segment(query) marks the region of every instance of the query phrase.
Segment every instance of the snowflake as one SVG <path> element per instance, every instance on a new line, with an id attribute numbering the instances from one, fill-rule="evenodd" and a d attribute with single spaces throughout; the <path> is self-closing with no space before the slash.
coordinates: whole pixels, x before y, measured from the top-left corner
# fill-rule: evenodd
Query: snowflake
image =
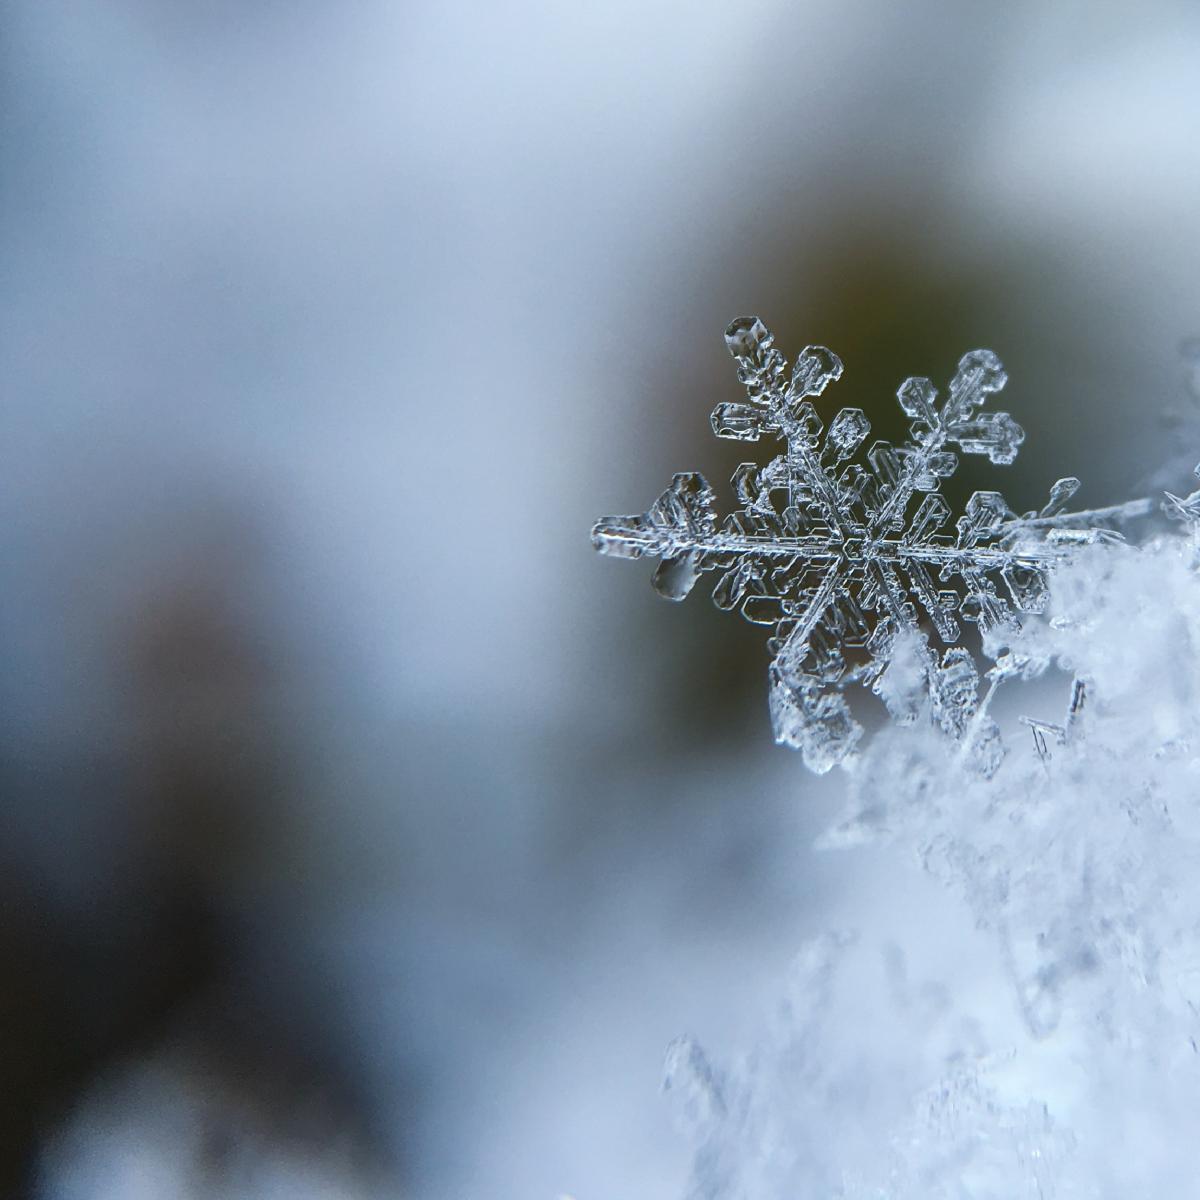
<path id="1" fill-rule="evenodd" d="M 787 444 L 766 466 L 744 462 L 731 480 L 742 507 L 719 523 L 713 490 L 699 473 L 680 473 L 644 515 L 601 518 L 592 531 L 593 544 L 603 553 L 629 558 L 660 557 L 653 585 L 667 599 L 682 600 L 705 571 L 719 573 L 712 598 L 721 609 L 737 609 L 749 621 L 771 628 L 770 705 L 776 741 L 800 749 L 809 767 L 823 773 L 850 755 L 863 732 L 842 694 L 849 685 L 869 685 L 899 721 L 914 721 L 928 696 L 930 716 L 948 733 L 967 742 L 986 771 L 1000 758 L 998 735 L 978 699 L 979 674 L 962 638 L 961 620 L 986 633 L 1043 609 L 1047 596 L 1047 569 L 1078 543 L 1117 536 L 1094 522 L 1145 512 L 1145 502 L 1075 514 L 1062 511 L 1080 485 L 1076 478 L 1059 479 L 1041 511 L 1016 515 L 998 491 L 975 491 L 951 533 L 942 532 L 952 514 L 938 488 L 957 469 L 958 453 L 982 454 L 1000 466 L 1012 463 L 1025 434 L 1009 414 L 979 410 L 1006 382 L 1005 370 L 991 351 L 975 350 L 962 357 L 944 400 L 927 378 L 909 378 L 897 391 L 900 406 L 912 422 L 905 445 L 876 441 L 860 456 L 871 427 L 862 409 L 845 408 L 824 427 L 814 402 L 843 371 L 841 360 L 825 347 L 806 347 L 791 371 L 758 317 L 736 319 L 724 334 L 749 400 L 718 405 L 710 417 L 717 436 L 746 442 L 771 434 Z M 1011 660 L 992 669 L 993 682 L 1022 668 Z M 928 646 L 927 624 L 946 647 L 939 656 Z"/>

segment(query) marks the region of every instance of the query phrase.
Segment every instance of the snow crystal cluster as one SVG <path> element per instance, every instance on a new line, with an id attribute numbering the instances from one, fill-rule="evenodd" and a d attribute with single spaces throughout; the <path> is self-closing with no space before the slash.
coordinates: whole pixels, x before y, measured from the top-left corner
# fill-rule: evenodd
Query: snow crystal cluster
<path id="1" fill-rule="evenodd" d="M 940 407 L 924 380 L 903 385 L 900 400 L 914 420 L 910 446 L 871 448 L 865 470 L 849 463 L 867 433 L 860 412 L 835 416 L 822 444 L 812 401 L 841 368 L 827 351 L 806 350 L 789 385 L 761 324 L 737 321 L 729 337 L 752 403 L 718 408 L 713 426 L 743 437 L 778 431 L 789 449 L 765 469 L 740 468 L 734 482 L 744 507 L 718 529 L 704 481 L 684 475 L 644 517 L 602 520 L 594 533 L 602 551 L 663 557 L 659 588 L 681 595 L 701 569 L 721 570 L 717 600 L 754 618 L 773 600 L 775 730 L 820 769 L 839 761 L 847 768 L 845 810 L 821 841 L 868 893 L 874 872 L 880 889 L 857 931 L 827 935 L 805 947 L 777 1013 L 751 1052 L 720 1062 L 685 1037 L 669 1049 L 665 1087 L 695 1152 L 687 1200 L 1019 1200 L 1095 1200 L 1200 1196 L 1195 1114 L 1200 1096 L 1200 490 L 1158 503 L 1062 517 L 1074 481 L 1060 481 L 1044 511 L 1016 518 L 996 493 L 975 493 L 951 540 L 937 532 L 947 518 L 935 489 L 954 466 L 947 444 L 1008 462 L 1021 438 L 1010 417 L 977 411 L 1004 378 L 991 355 L 967 355 Z M 864 682 L 901 718 L 856 748 L 840 689 Z M 1003 679 L 1027 680 L 1005 722 L 1028 738 L 1022 750 L 999 756 L 988 699 Z M 1102 530 L 1104 524 L 1138 513 L 1153 517 L 1139 545 Z M 980 626 L 979 645 L 963 646 L 952 613 Z M 981 700 L 977 660 L 991 662 Z M 949 645 L 938 657 L 928 646 L 933 635 Z M 916 515 L 905 515 L 915 492 L 924 492 Z"/>
<path id="2" fill-rule="evenodd" d="M 952 514 L 938 488 L 958 467 L 959 453 L 985 455 L 994 465 L 1013 462 L 1025 433 L 1007 412 L 983 412 L 985 401 L 1007 383 L 997 356 L 984 349 L 965 354 L 943 400 L 928 378 L 909 378 L 896 396 L 911 425 L 903 447 L 877 440 L 860 456 L 872 428 L 861 408 L 842 408 L 825 427 L 815 403 L 844 370 L 835 353 L 812 345 L 799 356 L 791 372 L 761 319 L 735 319 L 724 335 L 749 399 L 717 406 L 710 419 L 716 436 L 749 442 L 768 434 L 784 441 L 787 449 L 764 466 L 743 462 L 731 480 L 742 506 L 719 524 L 713 490 L 699 473 L 680 473 L 644 515 L 602 518 L 593 528 L 593 543 L 603 553 L 629 558 L 660 557 L 653 585 L 666 599 L 683 600 L 703 571 L 718 572 L 713 601 L 771 629 L 770 704 L 776 740 L 800 749 L 809 768 L 822 773 L 850 757 L 863 733 L 842 693 L 852 684 L 868 684 L 902 723 L 914 720 L 922 690 L 929 692 L 934 717 L 946 733 L 962 740 L 986 774 L 995 768 L 1001 752 L 995 725 L 976 709 L 979 680 L 970 652 L 962 646 L 962 620 L 986 634 L 1046 605 L 1047 569 L 1079 542 L 1114 536 L 1096 523 L 1131 516 L 1138 506 L 1076 514 L 1063 511 L 1080 484 L 1075 477 L 1057 481 L 1043 509 L 1018 516 L 997 491 L 975 491 L 950 535 L 942 532 Z M 946 650 L 935 656 L 922 627 L 927 622 Z"/>
<path id="3" fill-rule="evenodd" d="M 822 938 L 806 949 L 780 1014 L 752 1053 L 720 1068 L 688 1041 L 671 1047 L 667 1084 L 696 1148 L 690 1200 L 788 1200 L 801 1195 L 863 1200 L 1127 1198 L 1200 1195 L 1195 1125 L 1200 1088 L 1200 581 L 1189 537 L 1160 535 L 1138 548 L 1098 543 L 1058 568 L 1045 614 L 989 647 L 1047 669 L 1071 720 L 1035 724 L 1035 745 L 1008 756 L 990 780 L 941 750 L 933 726 L 887 729 L 874 738 L 850 773 L 846 811 L 823 842 L 855 871 L 855 856 L 879 852 L 925 876 L 940 899 L 911 926 L 880 941 L 867 918 L 858 934 Z"/>

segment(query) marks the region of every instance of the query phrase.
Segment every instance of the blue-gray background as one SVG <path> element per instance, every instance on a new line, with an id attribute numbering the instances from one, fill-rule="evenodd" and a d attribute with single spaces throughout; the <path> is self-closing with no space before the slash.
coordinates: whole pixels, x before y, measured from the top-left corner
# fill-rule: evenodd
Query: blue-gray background
<path id="1" fill-rule="evenodd" d="M 285 1177 L 288 1195 L 647 1199 L 677 1192 L 687 1161 L 658 1093 L 663 1046 L 684 1029 L 731 1048 L 762 1011 L 805 932 L 886 898 L 886 874 L 808 851 L 838 791 L 769 743 L 761 636 L 695 597 L 678 609 L 653 599 L 644 568 L 595 559 L 586 534 L 595 515 L 643 509 L 677 469 L 701 468 L 720 486 L 742 454 L 710 439 L 708 409 L 738 391 L 719 334 L 733 315 L 761 312 L 788 352 L 823 341 L 848 363 L 837 395 L 889 429 L 895 385 L 909 373 L 947 377 L 962 350 L 990 345 L 1011 371 L 1005 401 L 1029 435 L 1016 469 L 966 478 L 1032 508 L 1059 474 L 1083 476 L 1085 504 L 1129 498 L 1193 440 L 1177 347 L 1200 327 L 1200 13 L 1194 5 L 785 3 L 280 3 L 275 0 L 15 0 L 0 14 L 0 377 L 3 383 L 0 809 L 0 1143 L 5 1192 L 80 1196 L 263 1195 Z"/>

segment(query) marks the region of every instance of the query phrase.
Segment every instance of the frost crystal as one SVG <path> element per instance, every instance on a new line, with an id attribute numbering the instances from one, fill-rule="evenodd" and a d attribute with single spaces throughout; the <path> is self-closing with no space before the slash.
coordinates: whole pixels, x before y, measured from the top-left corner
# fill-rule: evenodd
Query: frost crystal
<path id="1" fill-rule="evenodd" d="M 1093 522 L 1144 511 L 1138 504 L 1084 513 L 1062 512 L 1080 485 L 1076 478 L 1059 479 L 1041 511 L 1016 515 L 998 491 L 975 491 L 950 533 L 945 531 L 951 512 L 938 488 L 957 468 L 960 453 L 985 455 L 998 466 L 1013 463 L 1025 433 L 1008 413 L 983 411 L 984 403 L 1007 382 L 1004 369 L 991 351 L 977 350 L 964 355 L 943 399 L 927 378 L 909 378 L 896 395 L 911 424 L 905 445 L 876 441 L 862 454 L 871 426 L 862 409 L 842 408 L 825 427 L 815 403 L 844 370 L 837 356 L 824 347 L 806 347 L 788 375 L 786 362 L 758 317 L 735 319 L 724 335 L 748 394 L 746 402 L 718 404 L 710 419 L 716 436 L 748 442 L 768 435 L 786 442 L 786 450 L 764 466 L 743 462 L 731 479 L 741 507 L 719 522 L 712 488 L 699 473 L 679 473 L 645 515 L 602 518 L 591 532 L 600 552 L 626 558 L 660 557 L 653 585 L 667 599 L 682 600 L 705 571 L 717 572 L 714 603 L 771 629 L 770 705 L 776 741 L 801 749 L 808 767 L 823 773 L 850 755 L 862 733 L 842 693 L 851 684 L 869 685 L 901 723 L 914 720 L 926 703 L 935 722 L 952 736 L 967 739 L 981 768 L 994 768 L 1001 752 L 997 735 L 977 697 L 979 678 L 972 656 L 961 644 L 963 620 L 987 635 L 1045 607 L 1048 569 L 1078 543 L 1114 537 Z M 926 625 L 946 648 L 938 656 L 927 643 Z"/>
<path id="2" fill-rule="evenodd" d="M 1051 720 L 1027 719 L 1038 753 L 1014 754 L 991 780 L 966 767 L 932 726 L 884 729 L 870 742 L 844 788 L 845 810 L 821 845 L 838 853 L 845 892 L 826 920 L 866 926 L 808 946 L 781 1002 L 762 1014 L 753 1040 L 732 1054 L 678 1043 L 668 1060 L 672 1089 L 689 1105 L 680 1124 L 694 1145 L 687 1200 L 1105 1200 L 1197 1196 L 1195 1117 L 1200 1077 L 1200 579 L 1188 534 L 1160 526 L 1137 546 L 1096 543 L 1057 569 L 1045 614 L 1000 631 L 987 648 L 1003 677 L 1052 676 L 1026 694 Z"/>
<path id="3" fill-rule="evenodd" d="M 1164 513 L 1170 518 L 1184 522 L 1195 534 L 1200 528 L 1200 488 L 1189 493 L 1185 498 L 1166 491 L 1163 506 Z M 1200 464 L 1193 472 L 1196 477 L 1200 479 Z"/>

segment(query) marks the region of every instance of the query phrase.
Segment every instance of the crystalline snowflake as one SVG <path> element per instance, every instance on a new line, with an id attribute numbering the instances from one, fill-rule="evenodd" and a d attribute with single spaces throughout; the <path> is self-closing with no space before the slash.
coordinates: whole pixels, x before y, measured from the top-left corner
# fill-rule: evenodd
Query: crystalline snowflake
<path id="1" fill-rule="evenodd" d="M 998 743 L 978 701 L 978 671 L 962 640 L 961 620 L 988 632 L 1045 606 L 1048 568 L 1073 544 L 1116 535 L 1094 527 L 1099 519 L 1132 515 L 1136 505 L 1069 515 L 1062 511 L 1079 486 L 1077 478 L 1059 479 L 1041 511 L 1015 515 L 998 491 L 974 492 L 951 533 L 943 532 L 951 514 L 939 488 L 958 466 L 958 453 L 983 454 L 1000 466 L 1013 462 L 1025 434 L 1008 413 L 980 411 L 987 398 L 1005 385 L 1006 374 L 993 352 L 978 349 L 963 357 L 943 399 L 927 378 L 909 378 L 896 392 L 911 423 L 905 445 L 876 441 L 860 456 L 871 429 L 863 410 L 845 407 L 825 427 L 814 403 L 843 372 L 840 359 L 825 347 L 806 347 L 791 371 L 758 317 L 737 318 L 724 334 L 749 399 L 717 406 L 710 419 L 717 436 L 746 442 L 769 435 L 786 442 L 786 450 L 764 465 L 740 464 L 731 481 L 742 506 L 719 523 L 713 490 L 699 473 L 679 473 L 645 515 L 601 518 L 591 535 L 599 552 L 628 558 L 660 557 L 653 585 L 667 599 L 684 599 L 702 572 L 717 572 L 714 603 L 771 629 L 770 705 L 776 741 L 801 749 L 809 767 L 824 773 L 851 754 L 862 732 L 842 693 L 851 684 L 869 685 L 901 722 L 915 719 L 927 694 L 931 715 L 950 735 L 972 741 L 985 768 L 998 762 Z M 930 626 L 945 648 L 939 657 L 930 649 L 924 626 Z"/>

